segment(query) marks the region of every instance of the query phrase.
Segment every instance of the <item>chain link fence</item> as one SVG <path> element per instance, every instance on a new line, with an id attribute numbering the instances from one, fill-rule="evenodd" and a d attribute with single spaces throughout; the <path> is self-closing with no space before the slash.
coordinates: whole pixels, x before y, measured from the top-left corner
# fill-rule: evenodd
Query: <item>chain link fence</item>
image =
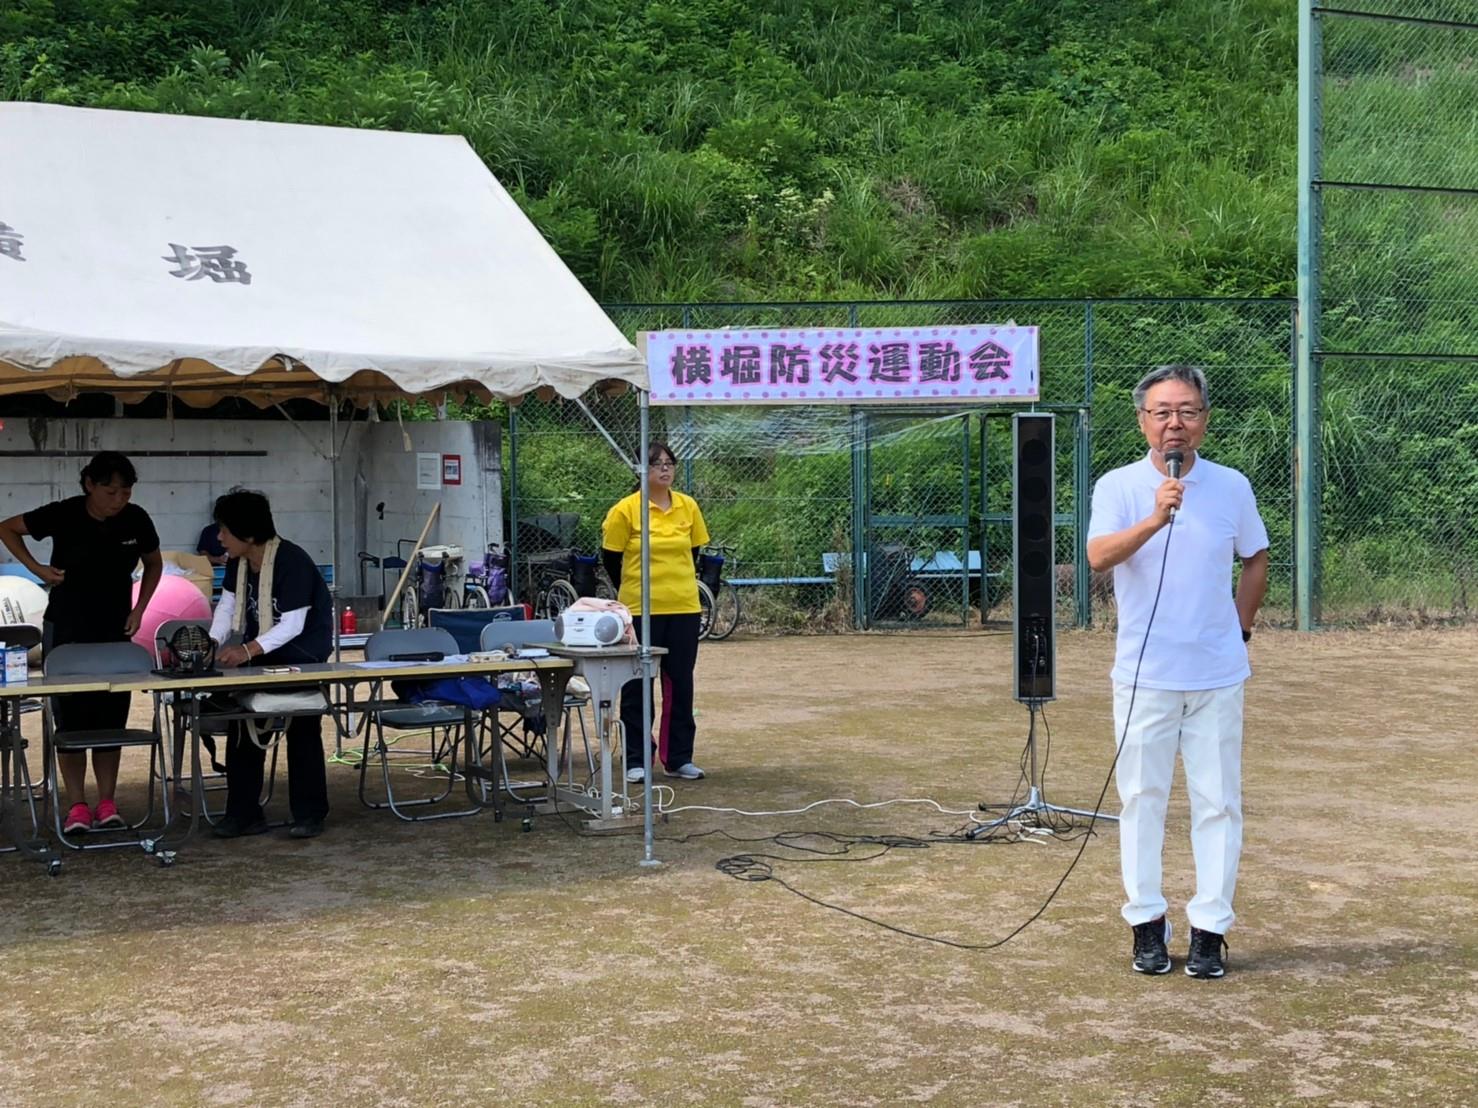
<path id="1" fill-rule="evenodd" d="M 680 462 L 677 485 L 698 498 L 716 542 L 731 547 L 723 575 L 741 598 L 741 626 L 755 631 L 963 625 L 1010 617 L 1011 407 L 775 407 L 651 408 L 651 437 L 669 442 Z M 870 327 L 1013 322 L 1040 327 L 1043 398 L 1036 408 L 1057 414 L 1059 619 L 1076 625 L 1112 616 L 1107 588 L 1087 575 L 1083 552 L 1093 479 L 1145 450 L 1133 414 L 1132 386 L 1149 368 L 1172 361 L 1191 361 L 1208 369 L 1215 411 L 1206 455 L 1245 471 L 1254 483 L 1272 539 L 1273 589 L 1269 612 L 1287 614 L 1291 600 L 1290 362 L 1293 306 L 1286 300 L 1117 300 L 888 303 L 619 305 L 606 310 L 627 334 L 676 328 L 865 326 Z M 564 550 L 597 551 L 606 509 L 636 486 L 619 454 L 634 459 L 640 442 L 637 399 L 629 394 L 575 402 L 527 400 L 512 412 L 505 450 L 510 524 L 526 596 L 537 583 L 541 555 Z"/>
<path id="2" fill-rule="evenodd" d="M 1316 226 L 1312 247 L 1317 284 L 1316 363 L 1320 371 L 1319 407 L 1321 466 L 1319 610 L 1323 623 L 1399 618 L 1464 617 L 1478 601 L 1478 531 L 1471 509 L 1478 495 L 1478 156 L 1478 4 L 1468 0 L 1353 0 L 1334 9 L 1314 8 L 1314 50 L 1323 127 L 1314 127 Z"/>

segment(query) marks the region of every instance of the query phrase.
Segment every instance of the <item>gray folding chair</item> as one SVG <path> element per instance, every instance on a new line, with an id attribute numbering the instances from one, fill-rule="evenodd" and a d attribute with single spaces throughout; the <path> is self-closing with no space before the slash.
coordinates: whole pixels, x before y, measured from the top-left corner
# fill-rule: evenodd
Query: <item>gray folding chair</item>
<path id="1" fill-rule="evenodd" d="M 18 852 L 26 857 L 54 864 L 56 855 L 41 838 L 41 824 L 36 801 L 42 794 L 30 777 L 26 752 L 28 743 L 22 731 L 22 713 L 32 707 L 39 708 L 41 704 L 16 697 L 0 698 L 0 826 L 4 826 L 9 845 L 0 846 L 0 853 Z M 38 628 L 26 624 L 0 625 L 0 643 L 29 650 L 40 645 L 42 636 Z"/>
<path id="2" fill-rule="evenodd" d="M 189 713 L 179 708 L 195 694 L 165 690 L 155 696 L 160 709 L 161 731 L 170 736 L 172 753 L 171 770 L 166 777 L 166 787 L 177 802 L 191 797 L 190 775 L 185 755 L 185 744 L 189 737 L 188 725 Z M 156 667 L 163 669 L 169 664 L 169 643 L 180 628 L 192 625 L 208 632 L 212 621 L 208 619 L 172 619 L 161 623 L 155 632 L 154 653 Z M 207 715 L 201 719 L 202 734 L 209 737 L 216 749 L 210 755 L 217 765 L 224 758 L 230 726 Z M 202 775 L 203 792 L 201 817 L 213 826 L 224 813 L 210 809 L 208 793 L 225 791 L 226 787 L 224 772 L 211 772 Z M 273 795 L 278 754 L 278 745 L 272 744 L 261 803 L 265 807 Z"/>
<path id="3" fill-rule="evenodd" d="M 162 787 L 167 765 L 157 706 L 149 728 L 62 729 L 57 726 L 53 698 L 47 697 L 43 718 L 43 742 L 47 792 L 57 841 L 71 850 L 88 850 L 143 846 L 146 851 L 154 854 L 155 838 L 168 830 L 172 820 L 169 796 Z M 81 831 L 81 837 L 106 836 L 106 842 L 71 841 L 64 832 L 58 754 L 81 753 L 101 747 L 147 748 L 150 753 L 147 812 L 136 822 L 120 829 Z M 154 668 L 150 652 L 130 642 L 67 644 L 53 648 L 44 661 L 44 671 L 47 678 L 147 674 Z M 155 837 L 146 837 L 143 831 L 153 823 L 156 807 L 156 783 L 159 787 L 163 819 Z M 160 851 L 156 856 L 165 866 L 173 862 L 173 851 Z"/>
<path id="4" fill-rule="evenodd" d="M 480 775 L 465 775 L 470 807 L 424 815 L 415 815 L 406 810 L 439 804 L 450 796 L 457 780 L 459 747 L 473 753 L 473 710 L 467 706 L 438 701 L 411 702 L 384 696 L 383 680 L 374 678 L 370 669 L 371 694 L 368 701 L 356 703 L 353 708 L 362 714 L 363 742 L 360 770 L 359 796 L 363 803 L 373 809 L 389 808 L 400 819 L 415 821 L 474 815 L 487 805 L 489 791 Z M 438 628 L 385 629 L 372 634 L 364 646 L 365 661 L 383 661 L 439 653 L 444 656 L 458 653 L 456 641 L 447 631 Z M 398 798 L 392 778 L 392 759 L 403 768 L 426 770 L 445 775 L 445 787 L 433 797 Z M 384 736 L 386 732 L 428 732 L 430 747 L 403 751 Z M 384 791 L 384 801 L 372 800 L 367 793 L 368 770 L 372 757 L 380 765 Z M 491 790 L 495 820 L 503 815 L 495 790 Z"/>
<path id="5" fill-rule="evenodd" d="M 538 723 L 542 718 L 542 706 L 539 700 L 526 700 L 517 708 L 518 724 L 504 726 L 501 710 L 489 713 L 488 722 L 492 731 L 492 738 L 508 749 L 516 758 L 535 759 L 546 766 L 548 734 L 556 726 L 561 736 L 559 766 L 562 771 L 569 766 L 573 726 L 579 726 L 589 774 L 594 774 L 595 765 L 584 717 L 584 710 L 590 703 L 588 692 L 565 694 L 561 721 L 543 720 L 543 731 L 539 730 Z M 554 621 L 546 620 L 490 622 L 482 628 L 480 645 L 484 651 L 501 650 L 509 652 L 528 646 L 549 644 L 555 641 Z M 504 770 L 504 787 L 515 797 L 524 785 L 514 785 Z"/>

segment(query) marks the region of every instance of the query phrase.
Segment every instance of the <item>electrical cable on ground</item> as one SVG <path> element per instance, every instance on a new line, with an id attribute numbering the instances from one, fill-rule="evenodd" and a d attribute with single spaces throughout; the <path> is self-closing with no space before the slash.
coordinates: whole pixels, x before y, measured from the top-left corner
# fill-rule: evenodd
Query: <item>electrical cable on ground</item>
<path id="1" fill-rule="evenodd" d="M 1167 529 L 1155 595 L 1137 660 L 1124 722 L 1114 755 L 1088 823 L 1079 835 L 1080 845 L 1071 862 L 1038 909 L 1002 938 L 983 944 L 964 943 L 899 927 L 808 894 L 775 875 L 771 862 L 831 861 L 838 858 L 800 859 L 758 854 L 741 854 L 718 860 L 715 867 L 722 873 L 739 880 L 754 882 L 773 882 L 806 901 L 904 936 L 963 950 L 988 951 L 1004 946 L 1042 916 L 1056 897 L 1079 862 L 1091 837 L 1125 743 L 1137 694 L 1140 669 L 1161 598 L 1174 522 L 1173 514 Z M 849 841 L 882 845 L 883 849 L 865 857 L 845 860 L 864 861 L 879 857 L 904 844 L 914 847 L 966 841 L 984 843 L 1011 841 L 986 837 L 976 840 L 944 839 L 908 840 L 903 837 L 859 836 Z M 782 841 L 783 833 L 768 838 L 791 850 L 802 849 Z"/>

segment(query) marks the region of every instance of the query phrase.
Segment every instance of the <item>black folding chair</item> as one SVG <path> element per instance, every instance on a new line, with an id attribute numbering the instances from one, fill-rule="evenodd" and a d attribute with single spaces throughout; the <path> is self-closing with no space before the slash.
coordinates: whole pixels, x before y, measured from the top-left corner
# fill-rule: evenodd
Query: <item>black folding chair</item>
<path id="1" fill-rule="evenodd" d="M 465 778 L 470 807 L 423 815 L 415 815 L 406 810 L 439 804 L 450 796 L 458 778 L 458 747 L 465 749 L 470 760 L 474 755 L 473 710 L 468 706 L 438 701 L 409 702 L 384 694 L 383 680 L 374 678 L 372 669 L 366 671 L 371 688 L 370 701 L 355 703 L 353 709 L 362 713 L 363 743 L 360 771 L 359 796 L 367 808 L 388 809 L 407 822 L 474 815 L 488 805 L 489 790 L 478 766 L 466 766 Z M 396 656 L 451 655 L 458 653 L 456 641 L 448 632 L 437 628 L 386 629 L 371 635 L 364 648 L 365 661 L 387 661 Z M 398 798 L 391 773 L 395 761 L 402 767 L 445 773 L 445 787 L 433 797 Z M 402 751 L 385 737 L 387 732 L 428 732 L 430 748 Z M 370 799 L 367 792 L 368 771 L 372 756 L 380 767 L 384 790 L 384 801 Z M 494 788 L 491 799 L 495 819 L 502 819 L 501 805 Z"/>
<path id="2" fill-rule="evenodd" d="M 190 800 L 192 792 L 185 756 L 185 744 L 189 738 L 189 711 L 184 709 L 195 693 L 165 690 L 155 695 L 160 708 L 161 730 L 170 736 L 173 770 L 166 775 L 166 786 L 177 803 L 182 799 Z M 223 813 L 211 811 L 207 793 L 225 791 L 226 785 L 222 764 L 230 727 L 204 713 L 201 722 L 203 743 L 211 759 L 213 772 L 202 774 L 202 808 L 200 816 L 213 826 Z M 161 623 L 155 632 L 154 651 L 156 667 L 164 670 L 170 662 L 169 644 L 178 630 L 191 624 L 209 632 L 210 619 L 173 619 Z M 275 743 L 270 754 L 261 804 L 265 807 L 273 793 L 278 752 Z"/>
<path id="3" fill-rule="evenodd" d="M 149 728 L 133 728 L 63 729 L 58 726 L 52 697 L 46 698 L 43 719 L 43 744 L 47 794 L 57 840 L 66 848 L 78 851 L 140 846 L 154 855 L 155 840 L 169 829 L 172 819 L 169 796 L 162 785 L 167 769 L 167 756 L 162 736 L 157 705 Z M 139 820 L 122 828 L 81 831 L 77 842 L 64 834 L 61 791 L 59 755 L 112 747 L 149 749 L 148 809 Z M 147 650 L 130 642 L 64 644 L 52 649 L 43 663 L 47 678 L 147 674 L 153 669 L 153 658 Z M 145 829 L 152 825 L 156 809 L 156 783 L 159 787 L 163 820 L 154 836 L 145 836 Z M 173 862 L 173 851 L 159 851 L 155 856 L 165 866 Z M 105 841 L 86 841 L 98 837 Z"/>
<path id="4" fill-rule="evenodd" d="M 569 765 L 573 727 L 578 723 L 590 775 L 595 772 L 595 764 L 583 713 L 590 702 L 588 690 L 581 692 L 567 691 L 562 707 L 562 720 L 554 721 L 544 720 L 541 701 L 537 698 L 518 698 L 515 707 L 502 707 L 487 714 L 491 740 L 497 742 L 516 758 L 538 760 L 543 768 L 548 763 L 548 734 L 552 728 L 558 728 L 561 738 L 559 765 L 561 773 Z M 482 630 L 480 646 L 484 651 L 503 650 L 510 653 L 525 646 L 547 644 L 556 640 L 553 620 L 489 622 Z M 507 775 L 505 758 L 504 786 L 513 795 L 518 796 L 517 789 L 530 787 L 512 782 Z M 512 714 L 516 720 L 511 724 L 505 724 L 502 719 L 505 712 Z"/>

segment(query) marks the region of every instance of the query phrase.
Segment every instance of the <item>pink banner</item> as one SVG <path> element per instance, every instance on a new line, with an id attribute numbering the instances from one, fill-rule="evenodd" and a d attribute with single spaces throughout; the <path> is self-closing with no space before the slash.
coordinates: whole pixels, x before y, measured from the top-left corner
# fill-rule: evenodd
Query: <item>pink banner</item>
<path id="1" fill-rule="evenodd" d="M 1038 328 L 978 325 L 909 328 L 777 330 L 743 329 L 650 332 L 645 337 L 652 403 L 668 405 L 835 403 L 992 403 L 1037 400 L 1040 386 Z"/>

